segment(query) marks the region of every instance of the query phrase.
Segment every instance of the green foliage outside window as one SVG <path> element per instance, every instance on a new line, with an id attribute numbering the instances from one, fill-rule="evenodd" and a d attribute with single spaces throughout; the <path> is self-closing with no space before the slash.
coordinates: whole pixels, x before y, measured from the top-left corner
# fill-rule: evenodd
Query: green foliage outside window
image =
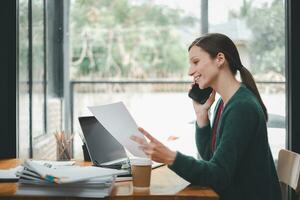
<path id="1" fill-rule="evenodd" d="M 265 3 L 259 7 L 254 7 L 251 0 L 244 0 L 242 5 L 238 13 L 233 11 L 231 13 L 231 18 L 238 18 L 246 20 L 247 24 L 250 29 L 252 33 L 253 37 L 249 42 L 249 51 L 251 62 L 251 67 L 254 73 L 263 73 L 271 71 L 279 73 L 284 75 L 285 67 L 285 33 L 284 22 L 285 18 L 284 13 L 284 5 L 282 0 L 275 0 L 270 3 Z"/>
<path id="2" fill-rule="evenodd" d="M 146 78 L 169 77 L 180 77 L 186 75 L 187 67 L 187 48 L 183 41 L 183 29 L 193 27 L 197 20 L 194 18 L 183 14 L 182 10 L 167 7 L 154 4 L 150 1 L 109 0 L 93 1 L 78 0 L 72 2 L 70 22 L 72 51 L 72 70 L 75 77 L 87 75 L 99 78 L 103 77 L 107 78 L 111 77 L 118 78 L 134 78 L 141 79 Z"/>

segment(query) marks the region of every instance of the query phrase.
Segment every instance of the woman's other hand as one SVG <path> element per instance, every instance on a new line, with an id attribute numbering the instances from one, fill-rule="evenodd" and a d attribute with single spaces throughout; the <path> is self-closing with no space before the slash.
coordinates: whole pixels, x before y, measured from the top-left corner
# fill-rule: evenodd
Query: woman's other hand
<path id="1" fill-rule="evenodd" d="M 131 139 L 140 145 L 139 147 L 145 152 L 145 154 L 149 156 L 153 161 L 170 165 L 174 162 L 176 156 L 176 152 L 171 150 L 160 142 L 155 138 L 148 133 L 147 131 L 140 127 L 138 129 L 144 136 L 150 140 L 150 142 L 145 142 L 145 140 L 139 137 L 135 136 L 131 136 Z"/>

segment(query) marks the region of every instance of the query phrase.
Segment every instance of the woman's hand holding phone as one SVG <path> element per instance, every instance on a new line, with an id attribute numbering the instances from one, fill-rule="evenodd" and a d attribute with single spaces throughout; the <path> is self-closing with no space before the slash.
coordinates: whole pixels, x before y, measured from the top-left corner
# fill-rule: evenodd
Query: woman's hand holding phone
<path id="1" fill-rule="evenodd" d="M 197 101 L 193 100 L 193 105 L 197 119 L 197 123 L 199 127 L 203 127 L 209 123 L 208 114 L 208 112 L 211 106 L 214 102 L 215 100 L 215 96 L 216 92 L 213 90 L 206 102 L 203 104 L 198 103 Z M 194 83 L 190 85 L 189 91 L 189 93 L 192 88 L 194 84 Z"/>

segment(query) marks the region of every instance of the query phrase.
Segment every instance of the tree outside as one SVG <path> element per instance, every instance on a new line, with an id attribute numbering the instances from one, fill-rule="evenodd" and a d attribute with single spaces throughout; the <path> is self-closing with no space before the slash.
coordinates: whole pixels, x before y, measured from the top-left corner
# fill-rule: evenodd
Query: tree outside
<path id="1" fill-rule="evenodd" d="M 72 57 L 71 78 L 76 79 L 80 77 L 87 77 L 90 79 L 113 78 L 118 79 L 124 79 L 128 78 L 137 79 L 171 77 L 181 78 L 187 74 L 187 50 L 184 41 L 184 30 L 194 26 L 197 21 L 195 17 L 184 15 L 182 10 L 158 5 L 150 1 L 111 0 L 95 1 L 76 0 L 71 2 L 70 30 L 71 30 Z"/>
<path id="2" fill-rule="evenodd" d="M 284 11 L 284 4 L 282 0 L 274 0 L 270 3 L 265 3 L 259 7 L 254 7 L 251 0 L 243 0 L 243 4 L 239 11 L 230 11 L 230 18 L 237 18 L 245 20 L 248 26 L 252 33 L 252 38 L 249 42 L 249 52 L 251 63 L 251 68 L 254 74 L 262 74 L 270 72 L 280 73 L 284 78 L 285 70 L 285 37 L 284 18 L 285 20 Z"/>

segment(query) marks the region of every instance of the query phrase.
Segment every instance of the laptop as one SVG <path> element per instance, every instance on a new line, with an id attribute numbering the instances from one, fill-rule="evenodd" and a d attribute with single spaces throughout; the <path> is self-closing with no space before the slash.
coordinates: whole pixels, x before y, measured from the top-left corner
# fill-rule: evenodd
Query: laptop
<path id="1" fill-rule="evenodd" d="M 92 163 L 96 166 L 113 168 L 118 169 L 126 169 L 126 168 L 130 170 L 130 166 L 129 159 L 123 146 L 112 136 L 94 116 L 84 116 L 78 118 L 84 137 L 85 141 Z M 156 168 L 164 164 L 154 162 L 151 168 Z"/>
<path id="2" fill-rule="evenodd" d="M 86 117 L 78 117 L 79 121 L 84 137 L 87 148 L 92 162 L 95 166 L 112 165 L 126 163 L 128 160 L 126 152 L 123 146 L 103 127 L 94 116 L 88 116 Z"/>

